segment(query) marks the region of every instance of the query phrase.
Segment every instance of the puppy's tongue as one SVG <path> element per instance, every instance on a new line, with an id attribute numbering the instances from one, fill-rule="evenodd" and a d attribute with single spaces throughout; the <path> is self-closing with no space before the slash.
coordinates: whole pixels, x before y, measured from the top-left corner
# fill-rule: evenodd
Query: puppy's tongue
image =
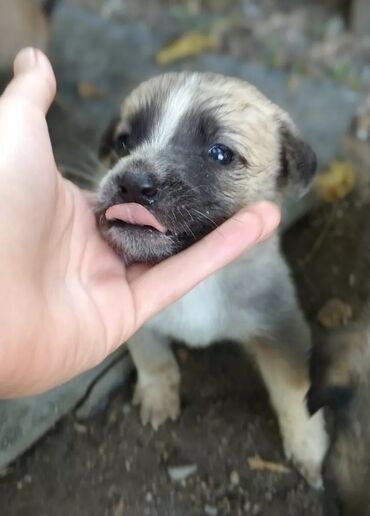
<path id="1" fill-rule="evenodd" d="M 164 234 L 167 230 L 146 208 L 139 204 L 135 203 L 126 203 L 124 204 L 120 204 L 114 205 L 107 209 L 105 216 L 107 220 L 119 220 L 123 222 L 135 225 L 150 226 Z"/>

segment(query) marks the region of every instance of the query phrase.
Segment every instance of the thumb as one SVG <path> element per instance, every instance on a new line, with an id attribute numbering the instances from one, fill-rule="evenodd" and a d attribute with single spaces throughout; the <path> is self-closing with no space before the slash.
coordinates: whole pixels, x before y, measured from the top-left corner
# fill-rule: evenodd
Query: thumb
<path id="1" fill-rule="evenodd" d="M 23 100 L 37 108 L 45 115 L 55 95 L 56 89 L 56 80 L 50 63 L 47 57 L 39 50 L 31 48 L 25 48 L 19 52 L 14 62 L 14 77 L 5 90 L 1 98 L 3 100 L 9 101 L 14 100 Z"/>

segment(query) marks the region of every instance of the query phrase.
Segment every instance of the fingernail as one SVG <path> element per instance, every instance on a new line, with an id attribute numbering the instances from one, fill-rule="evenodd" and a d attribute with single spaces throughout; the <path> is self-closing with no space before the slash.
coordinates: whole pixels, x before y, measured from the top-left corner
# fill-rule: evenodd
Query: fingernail
<path id="1" fill-rule="evenodd" d="M 14 63 L 14 74 L 16 75 L 24 73 L 30 70 L 35 67 L 36 63 L 36 53 L 35 49 L 31 47 L 28 47 L 21 50 L 16 57 Z"/>

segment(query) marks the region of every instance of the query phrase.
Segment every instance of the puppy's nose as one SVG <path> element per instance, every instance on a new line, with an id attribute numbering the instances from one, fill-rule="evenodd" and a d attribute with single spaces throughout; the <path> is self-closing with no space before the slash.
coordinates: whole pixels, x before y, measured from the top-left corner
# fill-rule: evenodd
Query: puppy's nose
<path id="1" fill-rule="evenodd" d="M 123 202 L 135 202 L 143 204 L 152 204 L 155 202 L 158 192 L 153 176 L 149 173 L 144 171 L 136 171 L 134 172 L 126 172 L 120 179 L 120 192 Z"/>

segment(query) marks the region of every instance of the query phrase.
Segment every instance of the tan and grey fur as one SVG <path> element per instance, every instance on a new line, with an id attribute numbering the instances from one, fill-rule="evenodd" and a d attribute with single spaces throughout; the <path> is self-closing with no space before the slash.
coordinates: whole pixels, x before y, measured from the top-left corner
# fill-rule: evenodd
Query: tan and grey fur
<path id="1" fill-rule="evenodd" d="M 370 339 L 370 304 L 368 304 L 357 321 L 344 328 L 326 335 L 320 335 L 315 341 L 314 350 L 311 361 L 311 370 L 312 384 L 308 397 L 308 405 L 312 413 L 324 406 L 328 407 L 333 415 L 332 427 L 333 438 L 325 461 L 324 474 L 326 492 L 327 516 L 370 516 Z"/>
<path id="2" fill-rule="evenodd" d="M 303 142 L 289 116 L 252 86 L 240 80 L 211 74 L 191 73 L 174 73 L 155 78 L 140 85 L 123 103 L 118 118 L 108 129 L 101 147 L 101 154 L 110 168 L 102 181 L 98 195 L 97 213 L 103 235 L 126 261 L 158 261 L 179 251 L 209 232 L 244 206 L 264 198 L 281 204 L 286 184 L 292 180 L 303 192 L 308 186 L 315 172 L 315 157 L 309 146 Z M 190 346 L 202 347 L 224 339 L 230 339 L 240 343 L 256 362 L 270 394 L 271 401 L 279 420 L 286 456 L 293 461 L 312 486 L 321 484 L 321 464 L 328 445 L 321 412 L 310 418 L 304 404 L 308 386 L 308 356 L 310 349 L 310 332 L 298 305 L 289 270 L 280 251 L 279 237 L 275 235 L 199 285 L 183 298 L 147 323 L 129 342 L 129 348 L 138 371 L 135 402 L 141 405 L 142 423 L 151 423 L 155 429 L 168 418 L 176 419 L 180 410 L 179 390 L 180 372 L 170 346 L 172 338 L 180 339 Z M 104 218 L 105 210 L 114 203 L 126 202 L 120 184 L 143 170 L 149 171 L 152 183 L 156 186 L 156 199 L 146 206 L 168 229 L 168 233 L 162 234 L 149 229 L 109 223 Z M 223 144 L 233 151 L 233 160 L 228 166 L 212 162 L 206 152 L 213 144 Z M 125 142 L 125 154 L 120 158 L 114 150 L 114 142 L 123 137 Z"/>

